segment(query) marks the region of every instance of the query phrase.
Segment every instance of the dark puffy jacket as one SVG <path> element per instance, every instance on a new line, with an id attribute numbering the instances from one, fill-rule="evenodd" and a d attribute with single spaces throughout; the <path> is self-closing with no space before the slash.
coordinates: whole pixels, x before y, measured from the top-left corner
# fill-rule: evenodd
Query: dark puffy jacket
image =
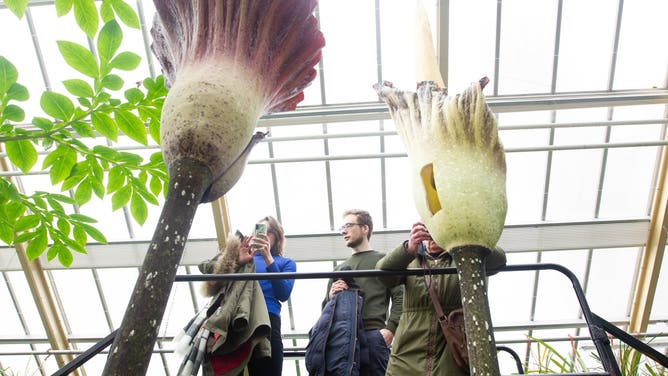
<path id="1" fill-rule="evenodd" d="M 360 353 L 363 330 L 363 323 L 361 319 L 362 299 L 357 289 L 348 289 L 338 293 L 325 306 L 319 319 L 309 332 L 309 342 L 306 349 L 305 364 L 310 376 L 358 376 L 360 369 Z"/>

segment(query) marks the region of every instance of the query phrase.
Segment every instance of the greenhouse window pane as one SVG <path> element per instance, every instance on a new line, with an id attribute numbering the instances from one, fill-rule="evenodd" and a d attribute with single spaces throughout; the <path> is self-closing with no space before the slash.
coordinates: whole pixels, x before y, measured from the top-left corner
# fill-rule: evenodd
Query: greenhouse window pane
<path id="1" fill-rule="evenodd" d="M 610 71 L 609 67 L 612 62 L 618 3 L 605 0 L 597 0 L 595 1 L 571 2 L 564 2 L 563 7 L 557 78 L 557 91 L 562 92 L 596 90 L 606 90 L 608 85 Z"/>
<path id="2" fill-rule="evenodd" d="M 592 311 L 609 321 L 626 317 L 630 306 L 629 300 L 633 293 L 633 282 L 639 255 L 637 248 L 618 248 L 614 249 L 600 249 L 594 250 L 587 294 L 587 300 Z"/>
<path id="3" fill-rule="evenodd" d="M 545 1 L 539 2 L 523 0 L 525 1 L 504 2 L 501 19 L 501 36 L 500 67 L 498 80 L 499 88 L 499 94 L 542 93 L 550 92 L 553 63 L 557 10 L 557 1 Z M 529 17 L 515 18 L 520 15 L 532 15 Z"/>
<path id="4" fill-rule="evenodd" d="M 99 295 L 90 269 L 81 269 L 79 270 L 55 270 L 51 271 L 54 280 L 67 317 L 67 323 L 74 335 L 93 335 L 104 336 L 109 333 L 109 328 L 106 319 L 100 296 Z"/>
<path id="5" fill-rule="evenodd" d="M 326 38 L 327 45 L 323 50 L 323 59 L 325 86 L 327 90 L 326 103 L 345 103 L 361 101 L 377 101 L 377 96 L 372 86 L 376 81 L 377 73 L 374 3 L 370 1 L 348 0 L 324 0 L 319 2 L 320 16 L 320 27 Z M 329 72 L 345 72 L 345 74 L 334 74 Z M 340 28 L 342 22 L 345 22 L 346 27 Z M 349 58 L 340 58 L 344 56 Z"/>
<path id="6" fill-rule="evenodd" d="M 535 315 L 535 320 L 540 321 L 558 321 L 571 320 L 579 318 L 580 309 L 580 305 L 573 287 L 573 283 L 563 274 L 557 271 L 552 270 L 540 271 L 536 300 Z M 587 261 L 587 252 L 583 250 L 576 250 L 572 251 L 561 251 L 543 252 L 540 263 L 552 263 L 560 265 L 570 270 L 578 279 L 581 286 L 584 285 L 585 268 Z"/>

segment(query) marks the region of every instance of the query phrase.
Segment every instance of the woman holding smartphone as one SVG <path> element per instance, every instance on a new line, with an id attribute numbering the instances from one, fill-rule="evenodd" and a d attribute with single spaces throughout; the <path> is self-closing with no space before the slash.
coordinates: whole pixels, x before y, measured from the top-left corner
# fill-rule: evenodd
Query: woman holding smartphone
<path id="1" fill-rule="evenodd" d="M 283 347 L 281 331 L 281 302 L 288 301 L 294 285 L 294 279 L 274 279 L 272 280 L 259 280 L 260 285 L 263 292 L 271 324 L 271 358 L 252 358 L 248 365 L 248 371 L 251 376 L 281 375 L 283 362 Z M 257 273 L 296 272 L 296 264 L 294 260 L 283 256 L 285 237 L 282 225 L 273 216 L 266 216 L 260 220 L 256 226 L 257 230 L 251 239 L 250 244 Z M 262 232 L 262 225 L 266 225 L 266 232 Z"/>

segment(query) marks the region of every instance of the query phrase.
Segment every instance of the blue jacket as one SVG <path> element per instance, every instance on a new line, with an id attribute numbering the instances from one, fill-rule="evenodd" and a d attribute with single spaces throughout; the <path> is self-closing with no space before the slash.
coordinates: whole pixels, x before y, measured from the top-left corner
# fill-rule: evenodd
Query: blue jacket
<path id="1" fill-rule="evenodd" d="M 306 367 L 310 376 L 358 376 L 360 371 L 361 343 L 363 339 L 362 298 L 356 289 L 348 289 L 337 293 L 325 306 L 319 319 L 309 332 L 309 342 L 306 349 L 305 359 Z"/>
<path id="2" fill-rule="evenodd" d="M 260 280 L 259 282 L 266 301 L 268 312 L 280 317 L 281 311 L 281 302 L 287 301 L 290 295 L 294 285 L 294 279 L 282 279 L 278 280 Z M 254 260 L 256 269 L 256 273 L 261 273 L 296 272 L 296 264 L 294 260 L 282 256 L 272 255 L 275 261 L 267 268 L 264 259 L 259 252 L 254 255 Z"/>

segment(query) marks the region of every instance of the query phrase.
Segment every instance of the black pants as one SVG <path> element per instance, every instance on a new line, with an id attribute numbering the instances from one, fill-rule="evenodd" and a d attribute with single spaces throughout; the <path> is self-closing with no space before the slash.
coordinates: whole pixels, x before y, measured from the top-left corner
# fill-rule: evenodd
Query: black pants
<path id="1" fill-rule="evenodd" d="M 387 346 L 379 330 L 377 329 L 364 330 L 364 339 L 363 343 L 365 348 L 361 349 L 361 359 L 360 376 L 384 376 L 386 371 L 387 365 L 389 360 L 390 350 Z"/>
<path id="2" fill-rule="evenodd" d="M 248 364 L 249 375 L 254 376 L 279 376 L 282 374 L 283 356 L 283 345 L 281 331 L 281 320 L 280 316 L 269 313 L 271 328 L 271 334 L 270 338 L 271 346 L 271 358 L 252 358 Z"/>

